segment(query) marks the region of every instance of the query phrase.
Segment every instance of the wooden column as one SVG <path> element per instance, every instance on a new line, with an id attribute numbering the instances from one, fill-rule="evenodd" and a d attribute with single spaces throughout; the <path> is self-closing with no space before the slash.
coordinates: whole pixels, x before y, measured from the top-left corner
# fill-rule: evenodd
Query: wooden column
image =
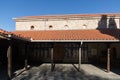
<path id="1" fill-rule="evenodd" d="M 8 64 L 8 80 L 11 80 L 12 74 L 12 47 L 11 43 L 8 47 L 7 52 Z"/>
<path id="2" fill-rule="evenodd" d="M 107 48 L 107 72 L 110 72 L 110 45 L 108 43 Z"/>
<path id="3" fill-rule="evenodd" d="M 53 67 L 54 65 L 53 62 L 54 64 L 53 59 L 53 45 L 52 43 L 51 52 L 51 71 L 53 71 Z"/>
<path id="4" fill-rule="evenodd" d="M 82 49 L 81 50 L 82 46 L 82 41 L 79 48 L 79 57 L 78 55 L 79 60 L 78 58 L 79 61 L 78 68 L 80 72 L 81 61 L 81 57 Z"/>
<path id="5" fill-rule="evenodd" d="M 27 70 L 28 60 L 28 48 L 26 42 L 25 44 L 25 70 Z"/>

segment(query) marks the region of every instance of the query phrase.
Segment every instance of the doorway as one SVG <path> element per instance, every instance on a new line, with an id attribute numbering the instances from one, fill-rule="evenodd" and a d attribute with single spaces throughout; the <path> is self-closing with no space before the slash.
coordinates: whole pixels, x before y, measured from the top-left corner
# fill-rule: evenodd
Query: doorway
<path id="1" fill-rule="evenodd" d="M 55 42 L 53 51 L 54 55 L 53 53 L 53 58 L 54 62 L 62 62 L 64 57 L 64 45 L 60 43 L 56 43 Z"/>

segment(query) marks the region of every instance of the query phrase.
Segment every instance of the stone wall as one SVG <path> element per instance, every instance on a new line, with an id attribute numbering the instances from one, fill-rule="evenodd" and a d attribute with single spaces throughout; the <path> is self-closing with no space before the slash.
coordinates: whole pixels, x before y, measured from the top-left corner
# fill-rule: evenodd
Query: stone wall
<path id="1" fill-rule="evenodd" d="M 66 19 L 58 19 L 60 18 L 56 19 L 37 19 L 33 20 L 29 19 L 25 20 L 27 19 L 16 20 L 16 30 L 67 30 L 82 29 L 91 29 L 106 28 L 119 28 L 120 22 L 119 18 L 111 17 L 107 17 L 109 18 L 102 16 L 104 17 L 92 17 L 88 18 L 90 17 L 84 18 L 75 18 L 77 19 L 72 18 L 68 19 L 70 18 Z"/>

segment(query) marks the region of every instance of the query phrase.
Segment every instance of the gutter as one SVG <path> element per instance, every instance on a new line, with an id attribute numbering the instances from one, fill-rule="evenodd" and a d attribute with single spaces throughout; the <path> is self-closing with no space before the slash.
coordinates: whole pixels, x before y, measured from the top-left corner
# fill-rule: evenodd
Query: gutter
<path id="1" fill-rule="evenodd" d="M 120 42 L 120 40 L 32 40 L 31 38 L 31 42 Z"/>

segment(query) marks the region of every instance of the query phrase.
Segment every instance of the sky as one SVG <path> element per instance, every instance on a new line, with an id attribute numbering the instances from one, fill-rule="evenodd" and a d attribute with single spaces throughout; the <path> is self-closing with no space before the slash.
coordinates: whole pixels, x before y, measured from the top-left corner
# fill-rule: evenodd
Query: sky
<path id="1" fill-rule="evenodd" d="M 103 13 L 120 13 L 120 0 L 0 0 L 0 28 L 8 31 L 14 31 L 15 29 L 15 21 L 12 19 L 14 18 L 26 16 L 31 16 L 44 15 L 48 15 L 65 14 L 86 14 Z"/>

